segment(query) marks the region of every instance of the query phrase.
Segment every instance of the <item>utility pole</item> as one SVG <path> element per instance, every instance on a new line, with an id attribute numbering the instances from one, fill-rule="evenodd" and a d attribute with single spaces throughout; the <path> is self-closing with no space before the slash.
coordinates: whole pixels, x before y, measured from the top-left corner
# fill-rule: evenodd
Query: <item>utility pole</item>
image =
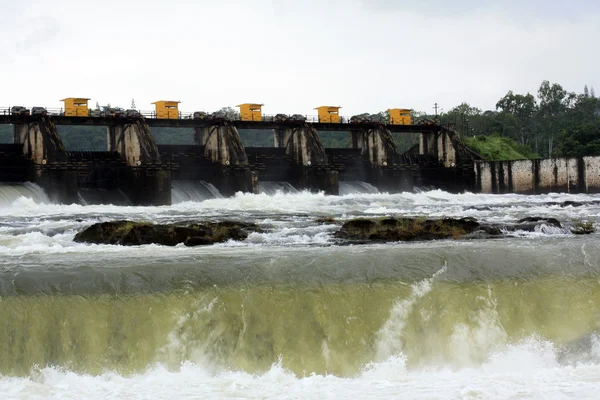
<path id="1" fill-rule="evenodd" d="M 438 114 L 438 112 L 439 106 L 437 102 L 435 104 L 434 102 L 434 107 L 433 107 L 435 111 L 435 116 L 437 120 Z"/>

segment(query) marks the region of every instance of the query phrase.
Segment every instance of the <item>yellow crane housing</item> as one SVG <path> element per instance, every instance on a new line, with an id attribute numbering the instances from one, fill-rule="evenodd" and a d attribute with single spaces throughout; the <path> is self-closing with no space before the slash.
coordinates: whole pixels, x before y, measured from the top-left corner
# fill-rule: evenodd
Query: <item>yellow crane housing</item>
<path id="1" fill-rule="evenodd" d="M 171 101 L 162 100 L 151 103 L 155 105 L 156 118 L 161 119 L 179 119 L 179 112 L 178 107 L 179 101 Z"/>
<path id="2" fill-rule="evenodd" d="M 66 98 L 61 100 L 64 104 L 64 116 L 89 116 L 88 104 L 89 98 L 76 98 L 70 97 L 72 98 Z"/>
<path id="3" fill-rule="evenodd" d="M 242 121 L 262 121 L 262 106 L 265 104 L 248 103 L 245 103 L 235 106 L 240 108 L 240 116 Z"/>
<path id="4" fill-rule="evenodd" d="M 392 109 L 388 109 L 387 111 L 390 117 L 390 124 L 395 125 L 412 125 L 411 111 L 413 111 L 409 109 L 396 108 Z"/>
<path id="5" fill-rule="evenodd" d="M 321 106 L 314 109 L 318 110 L 318 114 L 319 122 L 326 123 L 340 123 L 339 109 L 342 107 L 338 106 Z"/>

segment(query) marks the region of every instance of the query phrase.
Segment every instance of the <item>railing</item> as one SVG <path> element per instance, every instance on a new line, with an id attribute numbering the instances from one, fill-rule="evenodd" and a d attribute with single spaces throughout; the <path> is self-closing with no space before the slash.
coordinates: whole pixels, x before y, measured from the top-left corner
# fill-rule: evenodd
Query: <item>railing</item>
<path id="1" fill-rule="evenodd" d="M 203 113 L 203 117 L 197 119 L 223 119 L 231 121 L 258 122 L 282 122 L 303 121 L 309 123 L 336 123 L 342 125 L 349 124 L 372 123 L 379 122 L 367 120 L 361 121 L 351 121 L 352 117 L 340 116 L 339 121 L 335 121 L 338 117 L 321 118 L 317 115 L 305 115 L 295 114 L 291 115 L 283 114 L 262 114 L 259 119 L 242 119 L 240 115 L 219 115 L 218 113 L 194 112 L 179 112 L 175 113 L 169 113 L 167 118 L 160 118 L 173 120 L 188 119 L 196 119 L 195 115 L 199 113 Z M 86 115 L 74 115 L 78 117 L 139 117 L 153 119 L 158 119 L 156 111 L 138 110 L 114 108 L 106 110 L 89 109 Z M 31 112 L 31 108 L 20 106 L 11 106 L 9 107 L 0 107 L 0 115 L 23 115 L 23 111 L 14 111 L 17 107 L 22 110 L 24 109 L 26 115 Z M 46 108 L 45 114 L 51 116 L 64 116 L 66 111 L 62 108 Z M 399 121 L 390 120 L 387 124 L 398 125 L 405 125 L 406 118 Z M 416 121 L 411 121 L 410 126 Z"/>

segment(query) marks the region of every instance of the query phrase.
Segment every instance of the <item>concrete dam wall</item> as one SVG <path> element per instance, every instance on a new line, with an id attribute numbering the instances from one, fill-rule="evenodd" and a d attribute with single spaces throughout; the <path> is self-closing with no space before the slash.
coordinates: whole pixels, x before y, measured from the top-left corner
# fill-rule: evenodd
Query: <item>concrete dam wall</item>
<path id="1" fill-rule="evenodd" d="M 14 143 L 0 151 L 0 181 L 31 181 L 39 184 L 53 202 L 69 204 L 79 202 L 86 204 L 116 200 L 134 205 L 169 205 L 172 201 L 173 182 L 205 182 L 227 197 L 239 192 L 258 193 L 260 182 L 286 182 L 298 190 L 321 191 L 327 194 L 338 195 L 340 181 L 362 181 L 386 192 L 412 191 L 414 187 L 437 188 L 454 192 L 474 189 L 473 155 L 465 148 L 458 134 L 449 127 L 429 125 L 400 127 L 375 123 L 348 124 L 349 148 L 325 149 L 315 125 L 300 121 L 272 122 L 274 147 L 260 148 L 244 147 L 234 121 L 174 120 L 178 123 L 194 124 L 194 145 L 156 145 L 150 126 L 164 121 L 139 118 L 117 118 L 107 119 L 83 118 L 59 119 L 65 123 L 80 124 L 98 124 L 106 126 L 107 152 L 66 152 L 54 117 L 14 116 L 3 122 L 14 124 Z M 391 133 L 391 129 L 420 132 L 421 144 L 403 154 L 399 153 Z M 319 124 L 325 130 L 335 129 L 329 124 Z"/>
<path id="2" fill-rule="evenodd" d="M 476 179 L 476 190 L 483 193 L 498 194 L 508 193 L 529 194 L 540 194 L 553 192 L 576 193 L 600 193 L 600 157 L 595 156 L 576 158 L 556 158 L 529 160 L 499 161 L 492 162 L 476 161 L 474 166 Z"/>

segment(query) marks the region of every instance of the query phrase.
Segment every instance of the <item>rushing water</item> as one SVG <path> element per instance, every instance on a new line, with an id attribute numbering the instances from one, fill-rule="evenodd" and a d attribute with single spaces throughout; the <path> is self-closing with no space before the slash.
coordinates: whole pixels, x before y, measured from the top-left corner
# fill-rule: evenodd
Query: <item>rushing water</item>
<path id="1" fill-rule="evenodd" d="M 126 207 L 106 205 L 53 205 L 35 185 L 0 187 L 0 396 L 7 399 L 290 398 L 596 398 L 600 388 L 600 254 L 599 235 L 575 236 L 567 228 L 575 221 L 590 221 L 600 227 L 600 196 L 556 194 L 539 196 L 451 194 L 440 191 L 396 194 L 354 192 L 339 196 L 305 193 L 239 194 L 231 198 L 183 199 L 171 207 Z M 542 227 L 534 232 L 514 232 L 503 239 L 339 246 L 332 235 L 344 220 L 362 216 L 470 216 L 489 223 L 508 224 L 526 216 L 556 217 L 566 228 Z M 123 219 L 161 222 L 238 219 L 259 223 L 265 232 L 251 234 L 247 240 L 196 248 L 155 246 L 125 247 L 72 243 L 74 234 L 94 222 Z M 319 224 L 316 217 L 334 216 L 336 224 Z M 177 190 L 191 196 L 197 183 Z"/>
<path id="2" fill-rule="evenodd" d="M 172 192 L 172 203 L 175 204 L 183 202 L 196 201 L 196 202 L 208 199 L 220 198 L 223 197 L 216 188 L 212 184 L 202 181 L 173 181 Z"/>
<path id="3" fill-rule="evenodd" d="M 279 193 L 285 194 L 286 193 L 298 193 L 298 190 L 292 185 L 288 182 L 282 181 L 260 181 L 259 184 L 259 193 L 264 194 L 271 195 L 275 195 Z"/>
<path id="4" fill-rule="evenodd" d="M 128 198 L 121 190 L 116 189 L 112 190 L 94 189 L 78 189 L 78 199 L 80 204 L 85 205 L 111 204 L 123 206 L 128 206 L 132 205 L 131 201 Z"/>

